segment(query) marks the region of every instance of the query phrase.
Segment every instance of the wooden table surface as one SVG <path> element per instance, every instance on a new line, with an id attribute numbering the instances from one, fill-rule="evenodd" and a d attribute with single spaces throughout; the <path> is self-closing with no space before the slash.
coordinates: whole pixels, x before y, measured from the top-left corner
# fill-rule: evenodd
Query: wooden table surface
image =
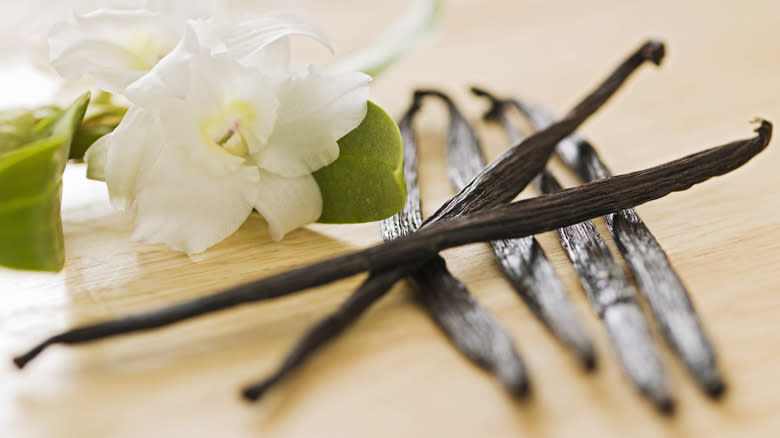
<path id="1" fill-rule="evenodd" d="M 720 403 L 705 398 L 665 346 L 663 356 L 679 402 L 676 417 L 662 417 L 636 394 L 619 368 L 599 322 L 590 309 L 570 265 L 552 232 L 538 236 L 594 337 L 601 360 L 597 373 L 587 375 L 536 320 L 504 280 L 485 244 L 446 251 L 450 267 L 511 332 L 532 373 L 533 397 L 527 402 L 515 402 L 489 376 L 462 358 L 423 312 L 406 284 L 400 284 L 349 330 L 256 406 L 240 401 L 238 388 L 269 373 L 308 326 L 338 305 L 363 279 L 359 276 L 287 298 L 227 311 L 160 330 L 80 347 L 53 347 L 21 373 L 11 366 L 10 357 L 63 328 L 174 303 L 330 256 L 362 248 L 380 240 L 377 224 L 306 227 L 277 243 L 270 241 L 264 221 L 254 216 L 233 236 L 204 253 L 190 258 L 160 245 L 143 245 L 130 242 L 132 219 L 110 208 L 103 184 L 84 180 L 84 165 L 71 165 L 66 173 L 63 213 L 68 265 L 57 275 L 0 270 L 0 437 L 343 437 L 532 436 L 536 437 L 773 436 L 780 434 L 780 204 L 780 146 L 775 145 L 735 172 L 638 208 L 685 282 L 717 350 L 730 390 Z M 643 67 L 620 93 L 582 129 L 617 173 L 638 169 L 753 134 L 749 120 L 758 115 L 780 123 L 780 2 L 772 1 L 498 1 L 448 1 L 441 30 L 429 45 L 380 76 L 372 85 L 372 99 L 398 117 L 416 86 L 436 86 L 454 94 L 475 123 L 485 104 L 467 95 L 466 86 L 478 83 L 502 93 L 529 97 L 563 112 L 602 79 L 614 65 L 649 36 L 658 36 L 668 43 L 668 55 L 661 69 Z M 359 4 L 341 0 L 332 2 L 294 1 L 330 31 L 340 54 L 362 46 L 404 8 L 409 2 L 366 1 Z M 430 104 L 420 118 L 423 200 L 428 214 L 450 194 L 442 151 L 445 113 L 440 105 Z M 490 158 L 507 146 L 497 129 L 478 125 Z"/>

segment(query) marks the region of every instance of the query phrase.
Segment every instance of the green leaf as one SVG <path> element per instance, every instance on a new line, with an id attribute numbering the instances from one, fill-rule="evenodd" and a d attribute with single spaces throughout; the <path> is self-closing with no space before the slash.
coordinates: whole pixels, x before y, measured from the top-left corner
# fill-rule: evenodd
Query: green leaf
<path id="1" fill-rule="evenodd" d="M 358 127 L 339 140 L 340 154 L 337 160 L 313 174 L 320 188 L 323 199 L 323 211 L 318 223 L 355 223 L 381 220 L 394 214 L 403 207 L 406 197 L 406 190 L 403 178 L 403 145 L 397 125 L 383 110 L 372 102 L 368 102 L 367 115 Z"/>
<path id="2" fill-rule="evenodd" d="M 17 123 L 18 128 L 12 136 L 0 137 L 0 265 L 21 269 L 59 271 L 64 265 L 64 240 L 60 212 L 61 204 L 62 176 L 68 157 L 74 133 L 78 130 L 89 101 L 89 93 L 85 93 L 64 111 L 52 110 L 45 117 L 34 117 L 31 125 L 26 119 Z"/>

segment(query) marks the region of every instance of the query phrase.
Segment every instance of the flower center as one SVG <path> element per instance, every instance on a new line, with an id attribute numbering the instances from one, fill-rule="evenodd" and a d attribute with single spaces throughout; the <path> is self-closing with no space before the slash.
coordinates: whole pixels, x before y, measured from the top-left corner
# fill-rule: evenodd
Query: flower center
<path id="1" fill-rule="evenodd" d="M 233 155 L 243 157 L 249 154 L 249 145 L 242 131 L 245 131 L 247 122 L 254 120 L 256 114 L 249 105 L 241 101 L 234 101 L 224 107 L 223 110 L 201 123 L 201 130 L 207 142 Z"/>
<path id="2" fill-rule="evenodd" d="M 248 152 L 248 146 L 241 134 L 239 130 L 239 120 L 233 120 L 228 122 L 228 125 L 222 129 L 222 134 L 217 138 L 212 138 L 215 143 L 231 154 L 239 156 L 245 156 Z"/>

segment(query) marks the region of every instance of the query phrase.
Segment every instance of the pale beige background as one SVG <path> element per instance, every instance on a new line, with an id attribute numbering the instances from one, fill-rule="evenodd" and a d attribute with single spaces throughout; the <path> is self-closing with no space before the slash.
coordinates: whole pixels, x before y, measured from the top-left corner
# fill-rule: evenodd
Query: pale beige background
<path id="1" fill-rule="evenodd" d="M 713 403 L 698 392 L 682 368 L 667 354 L 669 373 L 679 397 L 679 413 L 673 420 L 660 417 L 628 385 L 553 233 L 540 238 L 596 339 L 602 367 L 593 375 L 585 375 L 539 325 L 502 278 L 484 244 L 446 252 L 451 268 L 510 330 L 533 375 L 534 395 L 527 403 L 514 402 L 487 375 L 460 357 L 416 304 L 406 285 L 400 285 L 352 328 L 257 406 L 240 402 L 237 388 L 272 371 L 294 340 L 315 320 L 336 306 L 362 279 L 354 278 L 293 297 L 229 311 L 159 331 L 75 348 L 53 347 L 22 373 L 11 368 L 10 357 L 46 336 L 67 327 L 173 303 L 328 256 L 360 248 L 379 241 L 378 225 L 314 226 L 293 233 L 281 243 L 270 243 L 263 220 L 252 217 L 233 238 L 192 259 L 163 247 L 130 243 L 131 220 L 109 208 L 103 186 L 83 180 L 84 167 L 73 166 L 66 172 L 64 218 L 68 252 L 68 266 L 57 275 L 0 271 L 0 437 L 216 437 L 296 437 L 543 436 L 547 437 L 776 436 L 780 430 L 780 316 L 779 146 L 774 145 L 752 162 L 732 174 L 639 208 L 693 294 L 694 301 L 717 347 L 730 390 L 724 401 Z M 780 123 L 780 2 L 770 1 L 740 2 L 508 1 L 450 1 L 440 35 L 424 50 L 413 55 L 374 82 L 371 97 L 396 116 L 403 110 L 414 87 L 435 85 L 453 93 L 475 121 L 484 105 L 466 94 L 465 85 L 482 84 L 501 92 L 533 97 L 563 111 L 599 81 L 616 62 L 648 36 L 661 36 L 669 45 L 663 69 L 643 68 L 620 94 L 584 128 L 616 171 L 634 170 L 751 134 L 750 118 L 760 115 Z M 341 54 L 360 47 L 409 2 L 293 2 L 328 27 Z M 426 106 L 420 121 L 423 196 L 428 214 L 450 194 L 441 148 L 444 111 L 434 104 Z M 506 146 L 499 132 L 479 127 L 492 158 Z M 303 42 L 300 47 L 324 60 L 323 52 Z"/>

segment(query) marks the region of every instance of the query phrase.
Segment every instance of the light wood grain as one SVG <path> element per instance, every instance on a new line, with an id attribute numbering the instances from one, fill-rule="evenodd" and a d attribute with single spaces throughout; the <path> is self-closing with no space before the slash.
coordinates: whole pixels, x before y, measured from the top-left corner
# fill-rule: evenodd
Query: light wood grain
<path id="1" fill-rule="evenodd" d="M 528 403 L 513 402 L 492 379 L 458 355 L 422 311 L 405 285 L 398 286 L 355 326 L 256 406 L 240 402 L 237 388 L 270 372 L 305 328 L 337 305 L 363 278 L 353 278 L 292 297 L 224 312 L 161 330 L 76 348 L 54 347 L 21 373 L 13 369 L 9 358 L 47 335 L 74 325 L 157 307 L 380 241 L 377 224 L 307 227 L 276 243 L 269 240 L 264 220 L 253 216 L 233 237 L 192 259 L 164 247 L 130 242 L 131 219 L 109 207 L 103 185 L 84 180 L 84 166 L 74 165 L 66 171 L 64 214 L 68 266 L 58 275 L 0 270 L 0 436 L 7 437 L 250 437 L 564 436 L 633 437 L 777 436 L 780 431 L 780 293 L 779 146 L 773 146 L 734 173 L 641 207 L 639 211 L 666 250 L 687 286 L 717 348 L 729 386 L 727 398 L 716 404 L 700 394 L 687 374 L 666 350 L 665 359 L 680 403 L 677 417 L 664 419 L 637 396 L 620 371 L 601 326 L 588 307 L 572 269 L 551 232 L 539 237 L 594 336 L 601 359 L 599 372 L 587 376 L 533 318 L 501 276 L 485 244 L 446 251 L 451 269 L 510 330 L 533 375 L 534 395 Z M 643 68 L 620 94 L 584 128 L 616 173 L 638 169 L 751 134 L 750 118 L 758 115 L 780 123 L 780 2 L 642 1 L 448 1 L 444 24 L 435 41 L 374 81 L 371 98 L 397 116 L 407 104 L 414 86 L 436 86 L 453 93 L 475 121 L 483 106 L 464 91 L 471 83 L 544 102 L 562 112 L 599 81 L 616 62 L 648 36 L 659 36 L 668 43 L 668 58 L 661 69 Z M 283 4 L 306 10 L 330 30 L 340 54 L 358 48 L 408 2 L 337 2 L 300 1 Z M 450 194 L 442 150 L 444 109 L 430 104 L 421 117 L 421 181 L 426 214 Z M 499 131 L 479 126 L 490 159 L 506 146 Z M 302 50 L 321 56 L 317 49 L 302 43 Z"/>

